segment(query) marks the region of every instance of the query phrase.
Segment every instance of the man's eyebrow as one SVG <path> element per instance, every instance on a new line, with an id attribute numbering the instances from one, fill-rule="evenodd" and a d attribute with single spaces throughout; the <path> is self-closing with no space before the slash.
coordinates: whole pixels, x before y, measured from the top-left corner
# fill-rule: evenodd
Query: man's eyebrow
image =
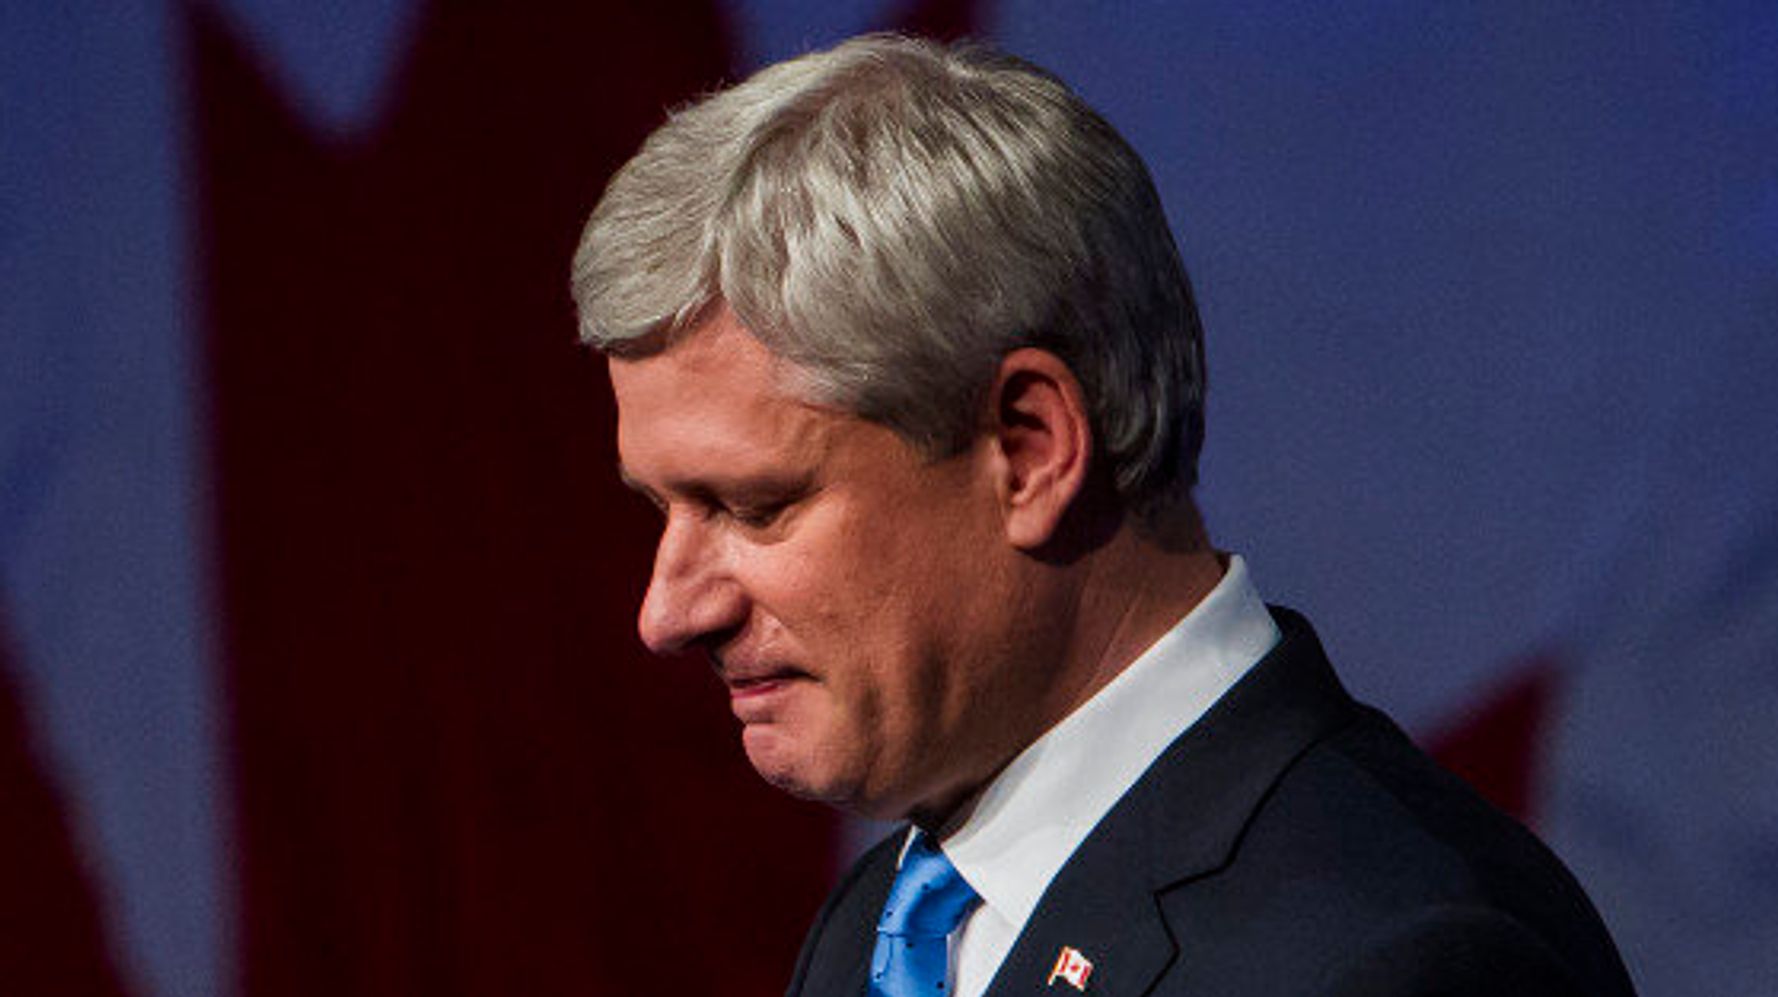
<path id="1" fill-rule="evenodd" d="M 655 497 L 654 490 L 633 476 L 626 468 L 620 459 L 616 467 L 618 478 L 625 487 L 633 491 L 651 498 Z"/>
<path id="2" fill-rule="evenodd" d="M 667 482 L 670 491 L 705 498 L 721 495 L 731 495 L 745 500 L 778 493 L 802 494 L 812 490 L 814 475 L 807 473 L 786 475 L 766 475 L 756 479 L 743 478 L 734 480 Z M 620 460 L 617 464 L 618 477 L 624 486 L 655 501 L 660 501 L 660 494 L 656 489 L 632 475 Z"/>
<path id="3" fill-rule="evenodd" d="M 660 493 L 653 487 L 631 474 L 620 459 L 617 464 L 617 470 L 620 481 L 629 489 L 642 495 L 657 504 L 662 504 L 663 500 Z M 706 498 L 716 491 L 712 486 L 702 482 L 688 482 L 682 483 L 666 482 L 669 493 L 683 493 Z"/>

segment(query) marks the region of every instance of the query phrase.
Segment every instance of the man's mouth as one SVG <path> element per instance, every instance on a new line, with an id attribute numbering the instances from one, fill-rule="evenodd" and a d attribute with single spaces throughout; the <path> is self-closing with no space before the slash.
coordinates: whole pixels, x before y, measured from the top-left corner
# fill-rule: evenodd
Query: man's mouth
<path id="1" fill-rule="evenodd" d="M 785 668 L 746 675 L 724 675 L 723 680 L 733 696 L 749 695 L 768 691 L 807 676 L 797 670 Z"/>
<path id="2" fill-rule="evenodd" d="M 801 681 L 809 678 L 808 674 L 793 668 L 730 669 L 718 664 L 719 674 L 729 692 L 731 708 L 739 719 L 746 723 L 766 720 L 779 699 Z"/>
<path id="3" fill-rule="evenodd" d="M 764 695 L 777 690 L 792 680 L 793 676 L 786 674 L 745 680 L 731 680 L 728 684 L 731 698 L 744 698 Z"/>

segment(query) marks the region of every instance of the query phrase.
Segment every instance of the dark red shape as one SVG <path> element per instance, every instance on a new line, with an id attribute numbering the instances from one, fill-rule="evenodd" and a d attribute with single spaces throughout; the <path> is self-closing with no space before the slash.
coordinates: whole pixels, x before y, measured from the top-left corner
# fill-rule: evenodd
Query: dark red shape
<path id="1" fill-rule="evenodd" d="M 5 622 L 0 618 L 0 897 L 0 992 L 25 997 L 123 997 L 126 993 L 107 942 L 97 892 L 89 881 L 52 778 L 44 771 L 11 678 L 15 674 Z"/>
<path id="2" fill-rule="evenodd" d="M 895 30 L 943 41 L 953 41 L 965 38 L 980 37 L 987 27 L 990 5 L 988 0 L 909 0 L 891 22 Z"/>
<path id="3" fill-rule="evenodd" d="M 611 404 L 601 362 L 576 345 L 566 279 L 578 231 L 606 178 L 672 106 L 717 83 L 730 65 L 720 22 L 709 3 L 428 4 L 382 122 L 350 143 L 315 135 L 219 15 L 201 4 L 189 12 L 212 443 L 237 822 L 242 992 L 249 996 L 779 994 L 831 872 L 832 816 L 767 788 L 746 765 L 719 686 L 701 665 L 650 660 L 635 638 L 633 618 L 652 554 L 655 515 L 616 482 Z"/>
<path id="4" fill-rule="evenodd" d="M 1540 656 L 1510 670 L 1510 678 L 1446 724 L 1439 734 L 1427 740 L 1428 751 L 1443 765 L 1472 784 L 1485 797 L 1506 812 L 1526 822 L 1535 821 L 1547 751 L 1547 734 L 1561 671 L 1553 658 Z"/>

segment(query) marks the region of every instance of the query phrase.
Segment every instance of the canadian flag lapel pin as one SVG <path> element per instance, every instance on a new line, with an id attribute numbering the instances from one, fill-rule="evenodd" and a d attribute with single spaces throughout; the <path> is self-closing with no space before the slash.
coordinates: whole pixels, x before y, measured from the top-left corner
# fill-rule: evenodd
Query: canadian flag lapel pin
<path id="1" fill-rule="evenodd" d="M 1080 991 L 1085 992 L 1093 967 L 1092 963 L 1081 951 L 1069 946 L 1063 946 L 1060 951 L 1057 960 L 1045 985 L 1053 986 L 1058 979 L 1064 980 Z"/>

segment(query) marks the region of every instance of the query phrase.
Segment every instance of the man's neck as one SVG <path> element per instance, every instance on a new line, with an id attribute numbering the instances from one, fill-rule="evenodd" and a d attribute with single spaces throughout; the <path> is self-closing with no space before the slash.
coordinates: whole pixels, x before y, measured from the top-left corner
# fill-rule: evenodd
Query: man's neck
<path id="1" fill-rule="evenodd" d="M 1038 587 L 1048 591 L 1029 606 L 1038 625 L 1027 635 L 1029 660 L 1045 659 L 1046 666 L 1033 671 L 1048 687 L 1028 715 L 1019 737 L 1007 741 L 1005 754 L 992 769 L 967 784 L 908 813 L 918 825 L 934 831 L 956 826 L 968 813 L 979 791 L 1018 753 L 1097 694 L 1210 594 L 1223 576 L 1227 559 L 1212 549 L 1199 531 L 1196 544 L 1165 544 L 1141 532 L 1126 519 L 1104 534 L 1100 543 L 1066 563 L 1054 565 L 1050 580 Z"/>
<path id="2" fill-rule="evenodd" d="M 1105 688 L 1173 628 L 1217 587 L 1227 570 L 1228 557 L 1205 545 L 1189 551 L 1165 550 L 1151 542 L 1121 532 L 1085 562 L 1073 566 L 1085 571 L 1075 606 L 1072 633 L 1050 697 L 1041 711 L 1047 722 L 1029 738 L 1034 742 Z M 991 776 L 944 808 L 915 814 L 914 822 L 943 838 L 968 821 L 984 790 L 1000 772 L 998 768 Z"/>
<path id="3" fill-rule="evenodd" d="M 1081 591 L 1074 642 L 1068 650 L 1067 681 L 1059 683 L 1056 719 L 1067 715 L 1109 683 L 1204 599 L 1222 578 L 1227 559 L 1205 544 L 1186 550 L 1168 550 L 1128 530 L 1122 531 L 1091 559 Z"/>

